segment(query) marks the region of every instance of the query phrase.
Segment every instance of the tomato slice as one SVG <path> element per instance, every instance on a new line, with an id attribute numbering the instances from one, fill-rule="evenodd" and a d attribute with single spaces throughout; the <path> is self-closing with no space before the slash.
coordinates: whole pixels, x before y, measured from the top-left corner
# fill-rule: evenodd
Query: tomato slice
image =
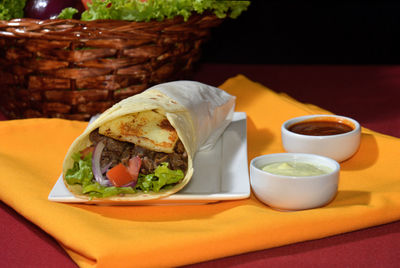
<path id="1" fill-rule="evenodd" d="M 89 153 L 93 153 L 94 149 L 94 146 L 89 146 L 91 147 L 88 147 L 82 150 L 81 153 L 81 159 L 84 159 Z"/>
<path id="2" fill-rule="evenodd" d="M 107 177 L 114 186 L 120 187 L 132 182 L 133 181 L 133 177 L 131 175 L 128 171 L 127 167 L 120 163 L 108 171 L 106 174 Z"/>
<path id="3" fill-rule="evenodd" d="M 123 186 L 137 181 L 141 164 L 141 160 L 140 157 L 136 156 L 129 160 L 129 166 L 127 167 L 121 163 L 117 165 L 108 171 L 106 174 L 107 177 L 113 185 L 117 187 L 121 187 Z"/>
<path id="4" fill-rule="evenodd" d="M 128 171 L 134 179 L 135 180 L 137 180 L 139 173 L 141 165 L 141 158 L 138 156 L 132 157 L 129 161 Z"/>

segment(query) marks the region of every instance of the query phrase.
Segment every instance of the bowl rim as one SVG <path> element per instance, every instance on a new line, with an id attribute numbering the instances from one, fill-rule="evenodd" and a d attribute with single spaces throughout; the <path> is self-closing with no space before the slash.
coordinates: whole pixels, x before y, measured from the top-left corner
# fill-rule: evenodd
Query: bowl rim
<path id="1" fill-rule="evenodd" d="M 275 153 L 260 155 L 253 158 L 250 162 L 250 170 L 254 168 L 258 172 L 264 173 L 274 178 L 279 178 L 293 180 L 314 180 L 319 179 L 333 175 L 335 173 L 339 173 L 341 168 L 339 162 L 331 158 L 325 156 L 309 153 L 296 153 L 286 152 L 284 153 Z M 301 162 L 310 163 L 307 159 L 315 159 L 317 161 L 322 159 L 322 165 L 327 162 L 331 164 L 329 167 L 333 166 L 334 168 L 329 173 L 317 175 L 307 176 L 293 176 L 274 174 L 263 170 L 255 165 L 255 162 L 259 161 L 265 158 L 271 158 L 273 161 L 268 161 L 268 163 L 289 161 L 298 160 Z M 287 157 L 286 160 L 280 159 L 280 157 Z M 302 161 L 303 159 L 307 160 Z"/>
<path id="2" fill-rule="evenodd" d="M 345 116 L 340 115 L 320 114 L 315 114 L 311 115 L 307 115 L 295 117 L 292 118 L 287 120 L 282 124 L 281 129 L 282 134 L 286 134 L 304 138 L 309 139 L 329 139 L 357 134 L 361 132 L 361 126 L 359 122 L 352 118 Z M 312 118 L 325 118 L 323 117 L 327 118 L 328 117 L 342 119 L 350 121 L 354 126 L 353 130 L 350 131 L 345 133 L 329 135 L 317 136 L 301 134 L 293 132 L 288 129 L 288 127 L 296 123 L 302 122 Z"/>

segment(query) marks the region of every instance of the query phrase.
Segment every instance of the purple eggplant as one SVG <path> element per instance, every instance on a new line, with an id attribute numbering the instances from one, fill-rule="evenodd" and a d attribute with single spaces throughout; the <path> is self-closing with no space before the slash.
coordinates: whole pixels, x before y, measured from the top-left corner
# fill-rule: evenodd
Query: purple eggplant
<path id="1" fill-rule="evenodd" d="M 81 14 L 85 9 L 81 1 L 82 0 L 28 0 L 25 7 L 24 11 L 25 17 L 39 19 L 43 20 L 48 19 L 55 19 L 60 13 L 64 8 L 70 7 L 74 8 L 78 10 L 78 14 L 75 14 L 74 18 L 79 19 Z"/>

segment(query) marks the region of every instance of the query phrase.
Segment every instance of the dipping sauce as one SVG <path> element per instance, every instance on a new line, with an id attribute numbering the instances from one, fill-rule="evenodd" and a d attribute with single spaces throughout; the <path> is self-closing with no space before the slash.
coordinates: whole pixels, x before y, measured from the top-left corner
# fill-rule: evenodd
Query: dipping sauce
<path id="1" fill-rule="evenodd" d="M 321 136 L 334 135 L 346 133 L 352 131 L 353 129 L 352 127 L 344 123 L 336 121 L 315 120 L 313 121 L 304 121 L 291 125 L 288 130 L 298 134 L 308 135 L 315 136 Z"/>
<path id="2" fill-rule="evenodd" d="M 276 162 L 268 164 L 261 168 L 262 170 L 276 175 L 293 176 L 297 177 L 314 176 L 326 174 L 330 173 L 333 170 L 328 167 L 321 165 L 316 165 L 303 162 L 292 161 L 288 162 Z"/>

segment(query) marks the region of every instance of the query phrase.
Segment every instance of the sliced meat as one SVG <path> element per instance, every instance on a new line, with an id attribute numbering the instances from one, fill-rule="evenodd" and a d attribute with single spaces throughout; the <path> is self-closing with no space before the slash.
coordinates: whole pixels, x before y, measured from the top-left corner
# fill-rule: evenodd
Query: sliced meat
<path id="1" fill-rule="evenodd" d="M 142 159 L 142 163 L 140 173 L 147 174 L 154 173 L 155 168 L 162 163 L 165 162 L 169 163 L 169 168 L 175 170 L 180 169 L 186 173 L 187 167 L 187 154 L 181 141 L 178 140 L 175 146 L 173 153 L 169 154 L 161 152 L 157 152 L 151 151 L 140 146 L 135 145 L 132 143 L 119 141 L 103 135 L 99 134 L 98 129 L 89 134 L 90 141 L 95 145 L 101 141 L 104 142 L 105 146 L 101 156 L 100 165 L 102 169 L 111 164 L 110 168 L 115 166 L 120 163 L 128 166 L 128 160 L 134 156 L 138 156 Z"/>
<path id="2" fill-rule="evenodd" d="M 99 134 L 98 129 L 94 131 L 93 131 L 89 134 L 89 138 L 90 140 L 94 145 L 98 143 L 103 140 L 107 139 L 107 137 L 103 135 Z"/>
<path id="3" fill-rule="evenodd" d="M 186 170 L 187 168 L 187 162 L 185 158 L 184 159 L 183 154 L 173 153 L 169 155 L 169 158 L 170 168 L 174 170 L 179 169 Z"/>
<path id="4" fill-rule="evenodd" d="M 146 175 L 152 173 L 153 167 L 153 160 L 146 156 L 145 155 L 142 159 L 142 163 L 140 173 L 141 173 Z"/>

